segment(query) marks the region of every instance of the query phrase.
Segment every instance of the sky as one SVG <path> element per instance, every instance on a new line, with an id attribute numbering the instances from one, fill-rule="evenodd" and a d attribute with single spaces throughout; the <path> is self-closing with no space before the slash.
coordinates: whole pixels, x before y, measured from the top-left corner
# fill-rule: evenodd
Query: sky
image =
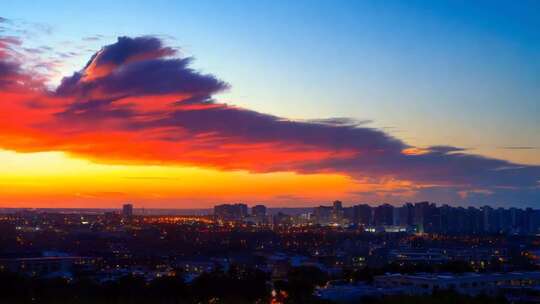
<path id="1" fill-rule="evenodd" d="M 341 199 L 346 204 L 428 200 L 455 205 L 540 206 L 540 5 L 534 1 L 188 1 L 100 1 L 87 2 L 51 1 L 38 6 L 27 1 L 3 1 L 0 5 L 0 162 L 0 207 L 114 207 L 127 201 L 146 208 L 202 208 L 225 202 L 265 203 L 270 206 L 309 206 Z"/>

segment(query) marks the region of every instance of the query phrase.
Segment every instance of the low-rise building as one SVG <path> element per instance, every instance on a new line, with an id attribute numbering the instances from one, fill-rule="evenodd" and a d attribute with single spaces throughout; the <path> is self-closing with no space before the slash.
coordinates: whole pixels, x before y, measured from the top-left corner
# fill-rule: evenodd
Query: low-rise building
<path id="1" fill-rule="evenodd" d="M 513 272 L 509 273 L 495 273 L 487 274 L 469 273 L 457 275 L 449 274 L 414 274 L 410 275 L 400 274 L 388 274 L 375 277 L 374 281 L 376 286 L 382 288 L 404 288 L 408 294 L 430 294 L 437 290 L 453 290 L 459 293 L 468 295 L 489 294 L 493 294 L 500 289 L 515 286 L 519 286 L 523 287 L 530 286 L 540 286 L 540 272 Z"/>

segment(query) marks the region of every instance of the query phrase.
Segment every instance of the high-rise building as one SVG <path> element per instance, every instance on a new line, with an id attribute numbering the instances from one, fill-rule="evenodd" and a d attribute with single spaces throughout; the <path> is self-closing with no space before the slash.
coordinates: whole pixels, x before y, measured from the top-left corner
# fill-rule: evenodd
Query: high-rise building
<path id="1" fill-rule="evenodd" d="M 337 200 L 333 202 L 333 206 L 334 212 L 338 212 L 343 209 L 342 202 L 338 200 Z"/>
<path id="2" fill-rule="evenodd" d="M 262 219 L 264 219 L 266 216 L 267 210 L 266 206 L 262 205 L 256 205 L 252 207 L 252 216 Z"/>
<path id="3" fill-rule="evenodd" d="M 354 208 L 354 213 L 355 223 L 358 224 L 365 226 L 371 225 L 373 222 L 373 212 L 372 207 L 366 204 L 359 204 L 361 205 L 356 205 L 352 208 Z"/>
<path id="4" fill-rule="evenodd" d="M 333 207 L 325 206 L 314 207 L 314 217 L 315 221 L 317 224 L 324 225 L 330 223 L 332 219 Z"/>
<path id="5" fill-rule="evenodd" d="M 133 216 L 133 205 L 128 203 L 129 204 L 124 204 L 122 208 L 122 218 L 125 220 L 131 220 Z"/>
<path id="6" fill-rule="evenodd" d="M 418 232 L 424 232 L 424 227 L 425 219 L 429 205 L 429 202 L 419 202 L 414 204 L 415 211 L 414 222 Z"/>
<path id="7" fill-rule="evenodd" d="M 459 229 L 459 218 L 458 214 L 459 212 L 458 208 L 455 208 L 445 204 L 439 208 L 440 226 L 440 232 L 445 234 L 452 233 L 457 233 Z"/>
<path id="8" fill-rule="evenodd" d="M 248 214 L 248 208 L 246 204 L 224 204 L 220 205 L 216 205 L 214 208 L 214 216 L 221 220 L 236 221 L 244 219 Z"/>
<path id="9" fill-rule="evenodd" d="M 420 202 L 414 204 L 414 223 L 416 227 L 419 232 L 427 232 L 425 233 L 439 232 L 440 226 L 440 215 L 435 204 L 432 204 L 428 202 Z"/>
<path id="10" fill-rule="evenodd" d="M 338 223 L 342 221 L 343 219 L 344 212 L 343 209 L 342 202 L 338 200 L 337 200 L 333 202 L 332 217 L 332 221 Z"/>
<path id="11" fill-rule="evenodd" d="M 529 234 L 536 234 L 540 233 L 540 210 L 531 210 L 529 213 L 529 221 L 528 219 L 529 228 L 528 230 Z"/>
<path id="12" fill-rule="evenodd" d="M 496 209 L 496 215 L 498 218 L 499 223 L 500 227 L 500 231 L 503 233 L 507 233 L 511 231 L 512 231 L 512 221 L 509 208 L 507 209 L 501 207 Z"/>
<path id="13" fill-rule="evenodd" d="M 496 212 L 492 207 L 488 206 L 484 206 L 480 208 L 482 213 L 483 219 L 483 232 L 490 233 L 495 233 L 499 231 L 500 231 L 500 221 L 498 217 L 497 216 Z"/>
<path id="14" fill-rule="evenodd" d="M 272 224 L 275 225 L 289 225 L 293 223 L 293 217 L 282 212 L 279 212 L 273 216 L 272 219 Z"/>
<path id="15" fill-rule="evenodd" d="M 469 232 L 471 234 L 482 234 L 484 230 L 483 227 L 484 227 L 483 220 L 483 215 L 482 211 L 476 208 L 472 207 L 468 207 L 466 212 L 470 227 Z"/>
<path id="16" fill-rule="evenodd" d="M 412 226 L 414 223 L 414 205 L 410 203 L 407 203 L 402 206 L 398 208 L 395 208 L 394 224 L 400 226 Z"/>
<path id="17" fill-rule="evenodd" d="M 393 225 L 394 223 L 394 207 L 391 205 L 387 204 L 383 204 L 378 206 L 374 208 L 374 224 L 378 226 L 382 226 Z"/>
<path id="18" fill-rule="evenodd" d="M 525 216 L 525 211 L 521 209 L 515 208 L 510 208 L 510 215 L 512 226 L 512 228 L 513 232 L 518 233 L 523 233 L 524 231 L 524 227 L 526 223 Z"/>

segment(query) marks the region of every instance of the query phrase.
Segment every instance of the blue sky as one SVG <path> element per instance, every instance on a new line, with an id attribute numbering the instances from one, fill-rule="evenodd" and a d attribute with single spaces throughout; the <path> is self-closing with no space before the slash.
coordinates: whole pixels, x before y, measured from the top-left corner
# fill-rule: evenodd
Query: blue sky
<path id="1" fill-rule="evenodd" d="M 540 5 L 533 1 L 298 1 L 131 1 L 94 1 L 90 2 L 54 1 L 38 4 L 27 1 L 5 1 L 0 4 L 2 16 L 21 22 L 37 23 L 50 26 L 51 31 L 27 43 L 48 44 L 56 49 L 79 47 L 84 37 L 103 35 L 101 41 L 83 42 L 89 52 L 116 40 L 116 36 L 163 35 L 172 45 L 181 47 L 186 55 L 195 57 L 194 66 L 204 72 L 213 74 L 231 84 L 231 90 L 218 96 L 220 101 L 276 115 L 297 119 L 344 116 L 373 121 L 368 126 L 380 128 L 413 145 L 424 146 L 446 144 L 469 148 L 472 152 L 525 163 L 540 164 L 539 149 L 504 149 L 504 147 L 540 147 Z M 72 58 L 62 72 L 70 73 L 88 60 L 87 55 Z"/>

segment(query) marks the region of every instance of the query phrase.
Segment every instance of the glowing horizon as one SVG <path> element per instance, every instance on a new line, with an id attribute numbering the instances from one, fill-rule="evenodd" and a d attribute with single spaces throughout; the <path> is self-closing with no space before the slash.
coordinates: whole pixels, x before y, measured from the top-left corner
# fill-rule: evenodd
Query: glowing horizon
<path id="1" fill-rule="evenodd" d="M 273 200 L 285 206 L 294 201 L 300 206 L 318 202 L 329 201 L 345 192 L 360 188 L 347 177 L 333 174 L 323 174 L 301 175 L 289 172 L 254 174 L 244 171 L 225 172 L 216 170 L 191 167 L 151 166 L 98 164 L 89 161 L 70 157 L 61 152 L 20 153 L 0 150 L 0 157 L 8 166 L 0 169 L 0 195 L 3 199 L 0 208 L 50 208 L 114 208 L 125 202 L 133 201 L 138 208 L 150 207 L 158 202 L 160 208 L 191 208 L 185 204 L 196 203 L 198 208 L 207 208 L 221 202 L 249 201 L 251 203 Z M 89 200 L 95 204 L 88 206 Z"/>

